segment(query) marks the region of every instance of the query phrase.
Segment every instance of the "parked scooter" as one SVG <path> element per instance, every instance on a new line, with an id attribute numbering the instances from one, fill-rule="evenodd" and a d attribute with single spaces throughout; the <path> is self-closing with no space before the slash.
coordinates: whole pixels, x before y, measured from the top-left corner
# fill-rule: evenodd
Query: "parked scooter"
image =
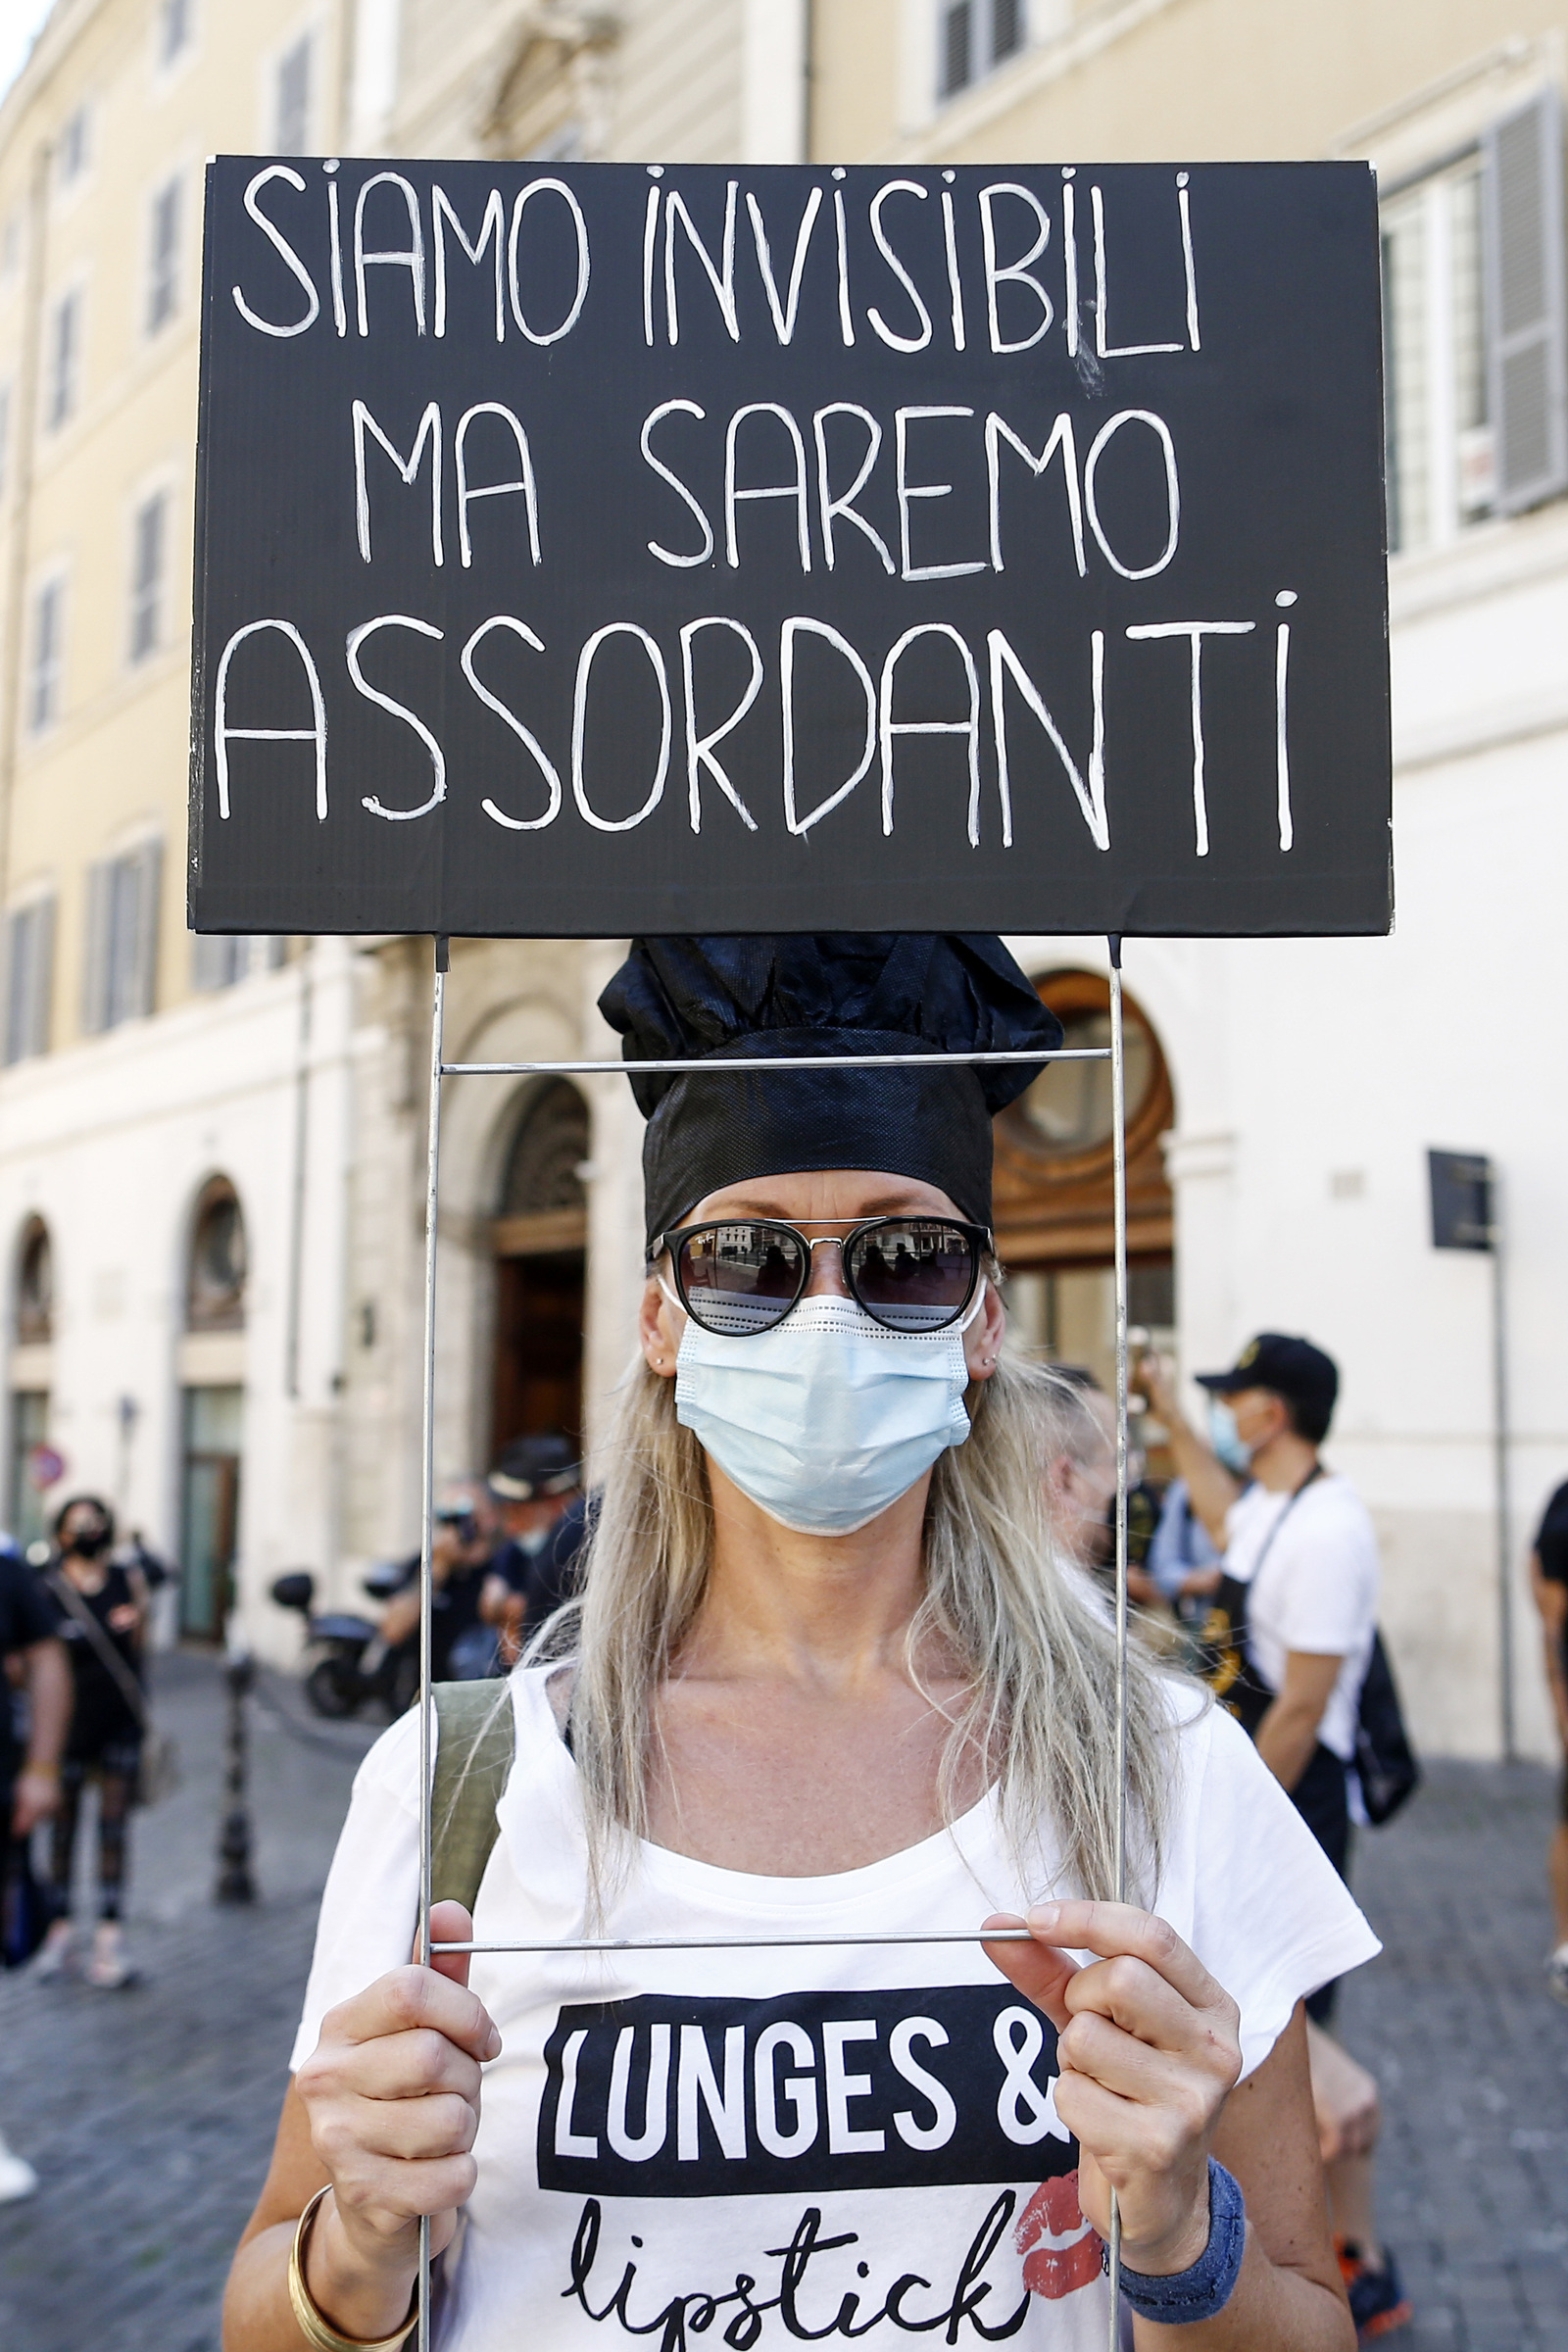
<path id="1" fill-rule="evenodd" d="M 394 1645 L 386 1644 L 372 1621 L 352 1612 L 314 1613 L 315 1578 L 306 1570 L 280 1575 L 271 1587 L 272 1601 L 305 1617 L 309 1645 L 319 1652 L 305 1673 L 305 1690 L 312 1706 L 322 1716 L 335 1719 L 353 1718 L 367 1702 L 376 1701 L 393 1721 L 412 1704 L 418 1685 L 417 1638 L 409 1638 Z M 363 1590 L 375 1601 L 384 1602 L 401 1583 L 403 1571 L 397 1564 L 388 1564 L 372 1570 L 363 1581 Z"/>

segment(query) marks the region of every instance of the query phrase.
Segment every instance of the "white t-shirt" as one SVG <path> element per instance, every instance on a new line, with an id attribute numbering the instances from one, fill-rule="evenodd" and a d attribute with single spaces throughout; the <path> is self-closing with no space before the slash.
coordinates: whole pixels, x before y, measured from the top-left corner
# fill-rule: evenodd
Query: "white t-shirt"
<path id="1" fill-rule="evenodd" d="M 1109 2321 L 1098 2243 L 1076 2204 L 1076 2146 L 1054 2114 L 1054 2032 L 972 1944 L 474 1958 L 471 1981 L 505 2038 L 484 2076 L 475 2188 L 456 2255 L 447 2254 L 435 2338 L 441 2352 L 606 2352 L 634 2340 L 672 2352 L 699 2337 L 767 2352 L 801 2340 L 979 2344 L 1005 2336 L 1055 2352 L 1102 2352 Z M 1266 2056 L 1300 1995 L 1376 1953 L 1376 1939 L 1283 1792 L 1225 1712 L 1210 1706 L 1173 1730 L 1172 1819 L 1158 1908 L 1240 2001 L 1247 2070 Z M 969 1926 L 1027 1901 L 988 1795 L 949 1831 L 866 1867 L 816 1879 L 747 1876 L 647 1845 L 604 1931 L 613 1936 L 727 1936 Z M 387 1732 L 364 1760 L 325 1893 L 294 2066 L 314 2050 L 324 2011 L 409 1959 L 416 1906 L 417 1725 L 411 1715 Z M 583 1837 L 574 1767 L 557 1729 L 540 1668 L 513 1675 L 518 1750 L 475 1911 L 479 1940 L 566 1939 L 586 1933 Z"/>
<path id="2" fill-rule="evenodd" d="M 1345 1661 L 1319 1727 L 1318 1738 L 1346 1762 L 1353 1758 L 1359 1694 L 1370 1657 L 1378 1611 L 1379 1562 L 1376 1537 L 1367 1509 L 1345 1477 L 1330 1473 L 1316 1479 L 1292 1500 L 1289 1493 L 1272 1492 L 1255 1483 L 1246 1490 L 1228 1513 L 1225 1570 L 1248 1586 L 1249 1650 L 1263 1682 L 1275 1692 L 1282 1687 L 1288 1652 L 1342 1656 Z"/>

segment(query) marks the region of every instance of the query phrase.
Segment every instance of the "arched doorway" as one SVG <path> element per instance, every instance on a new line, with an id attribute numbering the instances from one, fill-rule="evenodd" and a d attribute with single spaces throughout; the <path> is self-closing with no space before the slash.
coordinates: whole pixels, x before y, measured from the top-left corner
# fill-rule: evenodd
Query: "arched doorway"
<path id="1" fill-rule="evenodd" d="M 995 1123 L 995 1220 L 1014 1329 L 1026 1344 L 1054 1360 L 1087 1365 L 1109 1390 L 1114 1384 L 1113 1161 L 1110 1068 L 1107 1061 L 1052 1064 Z M 1159 1140 L 1176 1119 L 1171 1080 L 1154 1028 L 1135 999 L 1126 995 L 1125 1015 L 1129 1230 L 1129 1321 L 1164 1345 L 1174 1325 L 1173 1205 Z M 1061 968 L 1037 977 L 1040 996 L 1061 1019 L 1067 1047 L 1105 1046 L 1109 1041 L 1109 986 L 1103 974 Z"/>
<path id="2" fill-rule="evenodd" d="M 581 1171 L 589 1151 L 589 1113 L 584 1098 L 567 1081 L 546 1081 L 527 1098 L 508 1154 L 492 1235 L 496 1258 L 496 1323 L 490 1440 L 493 1457 L 509 1441 L 532 1431 L 559 1427 L 574 1439 L 581 1437 L 584 1299 L 587 1228 L 586 1198 Z"/>
<path id="3" fill-rule="evenodd" d="M 234 1572 L 238 1544 L 244 1411 L 243 1359 L 248 1266 L 245 1222 L 233 1185 L 219 1175 L 205 1184 L 194 1206 L 185 1271 L 184 1335 L 180 1352 L 181 1454 L 180 1499 L 181 1629 L 198 1640 L 221 1641 L 234 1594 Z"/>

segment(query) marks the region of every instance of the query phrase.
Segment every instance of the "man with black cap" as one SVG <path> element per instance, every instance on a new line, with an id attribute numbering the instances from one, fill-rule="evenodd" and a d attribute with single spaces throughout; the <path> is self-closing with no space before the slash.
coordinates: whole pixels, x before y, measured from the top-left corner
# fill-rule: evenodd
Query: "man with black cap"
<path id="1" fill-rule="evenodd" d="M 586 1533 L 580 1449 L 562 1430 L 543 1430 L 516 1439 L 503 1449 L 486 1481 L 497 1503 L 505 1541 L 493 1556 L 481 1602 L 481 1616 L 502 1631 L 502 1663 L 511 1664 L 533 1633 L 573 1592 L 575 1564 Z"/>
<path id="2" fill-rule="evenodd" d="M 1379 1558 L 1371 1516 L 1348 1480 L 1327 1468 L 1319 1454 L 1337 1400 L 1339 1377 L 1333 1358 L 1306 1339 L 1264 1331 L 1249 1342 L 1230 1370 L 1196 1376 L 1211 1398 L 1209 1443 L 1188 1425 L 1162 1364 L 1147 1358 L 1142 1372 L 1196 1511 L 1223 1555 L 1223 1574 L 1203 1635 L 1211 1680 L 1222 1702 L 1238 1716 L 1342 1877 L 1348 1873 L 1349 1838 L 1348 1768 L 1354 1756 L 1359 1695 L 1371 1656 L 1378 1607 Z M 1379 2121 L 1373 2082 L 1325 2036 L 1313 2041 L 1313 2080 L 1344 2275 L 1362 2342 L 1401 2327 L 1412 2315 L 1394 2264 L 1374 2232 L 1371 2167 Z M 1330 1981 L 1306 2000 L 1307 2017 L 1321 2030 L 1332 2015 L 1337 1984 Z M 1356 2110 L 1351 2129 L 1342 2130 L 1349 2106 Z"/>
<path id="3" fill-rule="evenodd" d="M 1215 1604 L 1228 1626 L 1213 1629 L 1217 1686 L 1343 1876 L 1348 1856 L 1348 1767 L 1354 1755 L 1357 1704 L 1375 1631 L 1379 1574 L 1376 1539 L 1368 1512 L 1345 1477 L 1329 1472 L 1318 1454 L 1337 1400 L 1338 1373 L 1332 1358 L 1305 1339 L 1265 1332 L 1249 1342 L 1231 1370 L 1197 1377 L 1212 1397 L 1210 1444 L 1189 1427 L 1161 1371 L 1146 1366 L 1156 1408 L 1170 1430 L 1172 1449 L 1198 1514 L 1224 1554 L 1225 1581 Z M 1321 2020 L 1332 2003 L 1320 1995 L 1311 2006 Z"/>

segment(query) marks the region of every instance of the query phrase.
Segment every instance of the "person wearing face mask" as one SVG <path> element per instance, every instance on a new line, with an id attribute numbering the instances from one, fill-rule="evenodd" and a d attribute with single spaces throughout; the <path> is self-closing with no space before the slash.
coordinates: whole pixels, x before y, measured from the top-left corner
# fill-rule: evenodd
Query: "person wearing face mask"
<path id="1" fill-rule="evenodd" d="M 1151 1356 L 1141 1370 L 1199 1516 L 1223 1557 L 1203 1635 L 1213 1687 L 1246 1728 L 1342 1878 L 1348 1875 L 1350 1840 L 1348 1775 L 1355 1751 L 1358 1705 L 1377 1627 L 1379 1552 L 1370 1515 L 1348 1480 L 1320 1458 L 1339 1392 L 1334 1360 L 1305 1339 L 1265 1332 L 1251 1339 L 1229 1371 L 1197 1376 L 1210 1402 L 1207 1443 L 1186 1421 L 1164 1367 Z M 1329 1978 L 1310 1996 L 1312 2072 L 1341 2258 L 1362 2341 L 1405 2326 L 1412 2314 L 1394 2261 L 1376 2233 L 1372 2160 L 1380 2127 L 1375 2082 L 1327 2035 L 1338 1985 Z"/>
<path id="2" fill-rule="evenodd" d="M 1322 2215 L 1299 1996 L 1376 1947 L 1363 1920 L 1231 1718 L 1135 1648 L 1127 1660 L 1125 1782 L 1118 1765 L 1115 1640 L 1104 1603 L 1051 1535 L 1040 1456 L 1055 1377 L 1007 1350 L 991 1224 L 991 1119 L 1040 1064 L 725 1072 L 725 1059 L 1048 1051 L 1061 1031 L 995 938 L 857 936 L 640 940 L 601 1002 L 630 1059 L 700 1058 L 695 1073 L 632 1072 L 644 1114 L 647 1268 L 634 1358 L 614 1400 L 580 1594 L 546 1627 L 490 1710 L 512 1763 L 465 1879 L 475 1904 L 435 1903 L 433 1939 L 531 1947 L 409 1965 L 418 1886 L 418 1722 L 393 1726 L 364 1762 L 329 1882 L 271 2172 L 233 2266 L 224 2316 L 226 2352 L 400 2344 L 409 2329 L 421 2215 L 439 2262 L 435 2352 L 584 2351 L 706 2336 L 768 2352 L 808 2340 L 1099 2349 L 1112 2326 L 1101 2248 L 1116 2180 L 1131 2340 L 1149 2352 L 1176 2327 L 1189 2352 L 1348 2352 L 1351 2331 Z M 1112 1901 L 1121 1788 L 1131 1833 L 1131 1900 Z M 598 1957 L 538 1950 L 586 1934 L 622 1940 Z M 1025 1917 L 1022 1942 L 961 1940 Z"/>
<path id="3" fill-rule="evenodd" d="M 112 1512 L 96 1495 L 69 1499 L 55 1517 L 58 1558 L 42 1579 L 73 1672 L 74 1699 L 52 1837 L 50 1878 L 54 1918 L 31 1970 L 40 1978 L 58 1977 L 74 1963 L 74 1932 L 72 1911 L 75 1840 L 83 1792 L 93 1783 L 98 1794 L 97 1918 L 92 1947 L 82 1972 L 89 1985 L 112 1991 L 134 1982 L 135 1973 L 123 1949 L 122 1914 L 128 1851 L 129 1817 L 135 1794 L 145 1727 L 145 1705 L 140 1696 L 149 1595 L 141 1571 L 113 1557 L 115 1530 Z"/>
<path id="4" fill-rule="evenodd" d="M 1113 1591 L 1115 1562 L 1116 1428 L 1114 1403 L 1091 1371 L 1078 1365 L 1053 1365 L 1061 1393 L 1046 1429 L 1045 1484 L 1051 1524 L 1065 1554 Z M 1162 1595 L 1143 1565 L 1155 1516 L 1151 1491 L 1143 1484 L 1143 1458 L 1136 1447 L 1129 1456 L 1129 1597 L 1144 1610 L 1156 1606 Z"/>

